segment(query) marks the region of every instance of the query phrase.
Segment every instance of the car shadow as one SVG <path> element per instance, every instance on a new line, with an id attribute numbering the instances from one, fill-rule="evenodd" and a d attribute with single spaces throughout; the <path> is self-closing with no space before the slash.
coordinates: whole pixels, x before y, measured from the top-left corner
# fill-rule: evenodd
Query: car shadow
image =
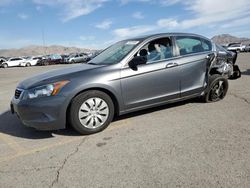
<path id="1" fill-rule="evenodd" d="M 42 139 L 51 138 L 55 135 L 75 136 L 79 136 L 79 134 L 71 128 L 68 128 L 64 130 L 50 131 L 39 131 L 33 128 L 31 128 L 24 126 L 17 116 L 12 114 L 10 111 L 6 111 L 0 115 L 0 132 L 6 134 L 13 136 L 18 137 L 29 139 Z"/>
<path id="2" fill-rule="evenodd" d="M 250 76 L 250 69 L 248 69 L 246 70 L 241 72 L 242 75 L 246 75 Z"/>
<path id="3" fill-rule="evenodd" d="M 55 137 L 55 135 L 72 136 L 80 136 L 80 134 L 74 130 L 74 129 L 69 126 L 67 126 L 67 128 L 63 130 L 49 131 L 40 131 L 33 128 L 31 128 L 24 126 L 17 116 L 12 114 L 10 111 L 6 111 L 0 115 L 0 132 L 6 134 L 16 137 L 24 138 L 29 139 L 45 139 Z M 114 118 L 113 122 L 117 121 L 147 114 L 158 111 L 164 110 L 170 108 L 176 107 L 187 104 L 188 103 L 199 103 L 202 101 L 198 99 L 191 99 L 193 100 L 188 100 L 180 102 L 165 105 L 151 108 L 119 116 Z"/>

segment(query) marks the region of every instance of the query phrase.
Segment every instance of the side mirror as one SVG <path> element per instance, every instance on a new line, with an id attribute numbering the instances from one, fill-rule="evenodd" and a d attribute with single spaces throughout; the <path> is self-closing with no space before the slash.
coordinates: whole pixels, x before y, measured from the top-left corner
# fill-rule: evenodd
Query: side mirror
<path id="1" fill-rule="evenodd" d="M 131 69 L 136 70 L 137 70 L 137 66 L 141 64 L 146 64 L 147 61 L 146 58 L 147 57 L 137 56 L 133 58 L 128 64 Z"/>

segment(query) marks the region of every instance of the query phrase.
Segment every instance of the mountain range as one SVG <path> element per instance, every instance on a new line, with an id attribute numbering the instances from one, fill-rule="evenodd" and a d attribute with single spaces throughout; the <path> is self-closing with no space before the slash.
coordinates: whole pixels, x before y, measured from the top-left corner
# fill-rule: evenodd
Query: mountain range
<path id="1" fill-rule="evenodd" d="M 8 57 L 29 56 L 43 55 L 50 54 L 68 54 L 72 53 L 91 52 L 96 50 L 74 47 L 67 47 L 58 45 L 44 46 L 34 45 L 30 45 L 32 46 L 29 46 L 17 49 L 0 49 L 0 56 Z"/>
<path id="2" fill-rule="evenodd" d="M 54 54 L 65 54 L 74 53 L 87 52 L 91 52 L 95 51 L 95 50 L 83 48 L 72 47 L 68 47 L 57 45 L 45 46 L 33 45 L 31 46 L 25 47 L 17 49 L 0 49 L 0 56 L 8 57 L 21 56 L 33 56 L 37 55 Z M 212 41 L 219 44 L 224 45 L 235 42 L 239 42 L 245 44 L 250 44 L 250 39 L 248 38 L 241 38 L 237 37 L 227 34 L 220 34 L 222 35 L 217 35 L 211 38 Z"/>
<path id="3" fill-rule="evenodd" d="M 219 44 L 224 45 L 226 45 L 230 43 L 235 43 L 250 44 L 250 39 L 248 38 L 241 38 L 237 37 L 227 34 L 220 34 L 222 35 L 217 35 L 211 38 L 212 41 Z"/>

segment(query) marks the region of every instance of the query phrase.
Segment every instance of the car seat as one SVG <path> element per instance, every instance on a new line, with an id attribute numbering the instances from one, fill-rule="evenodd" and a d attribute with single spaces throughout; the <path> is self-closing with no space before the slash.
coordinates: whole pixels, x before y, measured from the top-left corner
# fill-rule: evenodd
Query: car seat
<path id="1" fill-rule="evenodd" d="M 148 51 L 145 49 L 141 49 L 139 53 L 139 55 L 143 57 L 148 55 Z"/>
<path id="2" fill-rule="evenodd" d="M 202 45 L 198 44 L 199 45 L 195 45 L 192 49 L 192 51 L 196 53 L 199 52 L 203 52 L 204 51 L 204 47 L 203 49 Z"/>
<path id="3" fill-rule="evenodd" d="M 181 48 L 180 51 L 180 55 L 186 55 L 187 53 L 186 49 L 185 48 Z"/>

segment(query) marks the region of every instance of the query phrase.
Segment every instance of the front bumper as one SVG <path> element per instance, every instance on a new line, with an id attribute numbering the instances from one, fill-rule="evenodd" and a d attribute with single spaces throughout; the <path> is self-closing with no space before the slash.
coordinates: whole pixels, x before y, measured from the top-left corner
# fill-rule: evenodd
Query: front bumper
<path id="1" fill-rule="evenodd" d="M 26 100 L 21 100 L 13 98 L 11 102 L 11 109 L 12 113 L 16 113 L 17 115 L 24 125 L 40 130 L 51 130 L 64 129 L 66 126 L 66 110 L 67 108 L 65 104 L 65 97 L 63 96 L 52 96 L 50 97 L 46 97 L 34 99 Z"/>

